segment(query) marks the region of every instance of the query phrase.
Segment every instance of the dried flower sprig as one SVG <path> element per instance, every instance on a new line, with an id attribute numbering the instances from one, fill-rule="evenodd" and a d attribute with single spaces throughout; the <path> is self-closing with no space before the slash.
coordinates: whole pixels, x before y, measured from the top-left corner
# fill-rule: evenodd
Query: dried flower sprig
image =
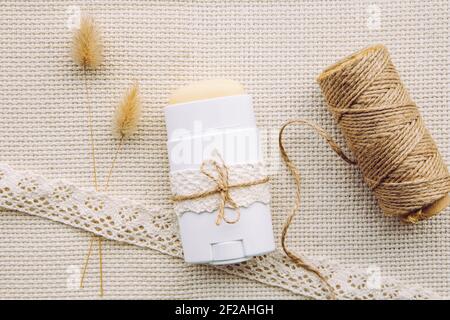
<path id="1" fill-rule="evenodd" d="M 87 73 L 88 69 L 92 70 L 98 68 L 103 61 L 103 49 L 102 40 L 99 28 L 92 17 L 84 14 L 80 17 L 79 28 L 75 30 L 72 40 L 72 57 L 75 63 L 82 67 L 83 71 L 84 84 L 86 93 L 88 113 L 88 119 L 91 149 L 93 165 L 93 180 L 95 188 L 98 192 L 98 184 L 95 151 L 95 147 L 93 131 L 92 110 L 92 104 L 90 92 L 87 79 Z"/>
<path id="2" fill-rule="evenodd" d="M 99 190 L 93 128 L 93 121 L 92 102 L 87 79 L 87 72 L 98 68 L 103 62 L 103 49 L 102 40 L 99 29 L 93 18 L 87 15 L 81 15 L 79 28 L 74 31 L 72 42 L 72 57 L 75 63 L 79 65 L 83 70 L 84 85 L 86 93 L 88 113 L 88 121 L 91 149 L 93 169 L 93 182 L 96 190 Z M 113 120 L 113 134 L 119 138 L 119 140 L 105 184 L 104 191 L 108 190 L 110 180 L 119 154 L 125 140 L 135 133 L 141 116 L 141 102 L 138 83 L 136 82 L 127 92 L 115 112 Z M 80 287 L 84 287 L 83 286 L 89 260 L 92 254 L 94 241 L 98 236 L 92 235 L 83 269 L 82 276 L 80 280 Z M 103 296 L 103 267 L 102 244 L 102 238 L 98 237 L 99 268 L 100 274 L 100 296 Z"/>
<path id="3" fill-rule="evenodd" d="M 141 98 L 139 90 L 139 85 L 136 81 L 127 91 L 115 111 L 113 118 L 112 125 L 113 129 L 112 132 L 119 140 L 108 174 L 105 185 L 104 192 L 108 191 L 110 180 L 116 164 L 118 156 L 122 148 L 124 141 L 137 131 L 141 116 L 141 108 L 142 110 Z M 87 265 L 93 249 L 93 240 L 95 236 L 93 236 L 91 240 L 86 258 L 82 279 L 84 279 L 84 276 Z M 99 238 L 99 251 L 100 267 L 102 264 L 102 247 L 101 238 Z M 101 295 L 103 295 L 103 290 L 102 269 L 100 269 L 100 277 Z"/>
<path id="4" fill-rule="evenodd" d="M 95 146 L 93 130 L 93 125 L 92 102 L 87 79 L 87 74 L 88 70 L 93 70 L 99 67 L 103 61 L 103 46 L 99 28 L 92 17 L 87 15 L 81 15 L 79 23 L 79 27 L 74 31 L 72 42 L 72 57 L 75 63 L 79 65 L 83 70 L 83 78 L 86 95 L 88 112 L 88 121 L 93 170 L 93 182 L 96 190 L 98 191 L 98 186 L 97 169 L 95 151 Z M 88 264 L 92 251 L 93 244 L 96 237 L 92 235 L 90 242 L 83 269 L 82 276 L 80 280 L 80 287 L 83 287 Z M 101 236 L 98 240 L 100 279 L 100 296 L 103 296 L 103 265 Z"/>
<path id="5" fill-rule="evenodd" d="M 103 49 L 102 40 L 99 28 L 92 17 L 87 15 L 82 15 L 80 18 L 79 28 L 74 31 L 72 43 L 72 58 L 78 65 L 84 69 L 96 69 L 103 63 Z"/>
<path id="6" fill-rule="evenodd" d="M 113 133 L 119 140 L 117 147 L 108 175 L 105 186 L 105 191 L 108 189 L 110 180 L 119 154 L 125 139 L 127 139 L 137 131 L 139 121 L 140 121 L 142 110 L 141 99 L 138 82 L 135 82 L 127 91 L 123 97 L 122 100 L 116 109 L 113 118 Z"/>
<path id="7" fill-rule="evenodd" d="M 113 120 L 113 132 L 119 139 L 124 139 L 129 137 L 136 132 L 138 124 L 140 119 L 141 113 L 141 101 L 139 89 L 139 85 L 136 81 L 128 90 L 124 96 L 121 102 L 116 109 Z"/>

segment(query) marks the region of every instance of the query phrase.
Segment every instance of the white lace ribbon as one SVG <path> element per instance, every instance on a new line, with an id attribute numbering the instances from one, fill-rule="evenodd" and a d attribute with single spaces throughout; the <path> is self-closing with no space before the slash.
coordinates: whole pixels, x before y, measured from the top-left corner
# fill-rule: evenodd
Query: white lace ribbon
<path id="1" fill-rule="evenodd" d="M 83 190 L 68 182 L 61 180 L 49 180 L 37 174 L 17 171 L 5 164 L 0 164 L 0 207 L 38 216 L 86 230 L 109 239 L 120 241 L 152 249 L 182 259 L 182 251 L 178 233 L 175 215 L 156 208 L 151 208 L 127 199 L 122 199 L 90 190 Z M 437 294 L 419 287 L 406 285 L 390 277 L 382 277 L 371 286 L 372 273 L 363 268 L 355 266 L 346 266 L 324 259 L 311 261 L 327 278 L 336 291 L 337 299 L 434 299 L 441 298 Z M 321 282 L 313 275 L 298 267 L 280 251 L 266 256 L 257 257 L 241 264 L 215 267 L 227 273 L 285 289 L 302 296 L 317 299 L 327 298 L 328 292 Z"/>
<path id="2" fill-rule="evenodd" d="M 190 169 L 172 172 L 170 176 L 172 189 L 172 194 L 177 195 L 183 194 L 188 195 L 202 192 L 216 188 L 216 183 L 199 170 Z M 255 202 L 270 203 L 270 183 L 263 183 L 243 188 L 232 188 L 229 192 L 234 202 L 240 207 L 247 207 Z M 254 181 L 266 178 L 267 174 L 263 163 L 246 163 L 227 166 L 228 172 L 228 184 L 233 185 Z M 187 212 L 201 213 L 204 212 L 211 212 L 217 209 L 220 204 L 220 198 L 218 194 L 212 194 L 212 195 L 191 200 L 178 201 L 174 203 L 174 209 L 178 216 Z"/>

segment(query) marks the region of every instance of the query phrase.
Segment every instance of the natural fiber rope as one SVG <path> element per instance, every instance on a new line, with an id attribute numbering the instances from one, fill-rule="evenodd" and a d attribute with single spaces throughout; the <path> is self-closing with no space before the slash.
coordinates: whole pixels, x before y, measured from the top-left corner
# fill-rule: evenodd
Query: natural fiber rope
<path id="1" fill-rule="evenodd" d="M 216 225 L 219 225 L 223 219 L 226 223 L 233 224 L 240 220 L 240 212 L 239 207 L 236 202 L 231 198 L 230 189 L 239 188 L 243 188 L 266 183 L 270 180 L 268 177 L 256 180 L 234 184 L 229 183 L 229 171 L 222 158 L 217 152 L 216 154 L 219 160 L 219 161 L 208 159 L 203 162 L 200 167 L 200 171 L 211 180 L 216 183 L 216 188 L 188 195 L 173 195 L 172 200 L 176 202 L 179 201 L 194 200 L 210 196 L 214 194 L 220 194 L 220 204 L 216 221 Z M 236 212 L 236 216 L 233 220 L 229 220 L 225 215 L 225 207 L 227 204 Z M 215 172 L 211 173 L 206 167 L 211 166 Z"/>
<path id="2" fill-rule="evenodd" d="M 279 134 L 279 147 L 282 158 L 294 178 L 296 186 L 296 190 L 295 203 L 285 222 L 282 230 L 281 239 L 282 247 L 287 256 L 293 260 L 297 265 L 306 270 L 315 274 L 321 280 L 322 280 L 329 290 L 331 299 L 335 299 L 336 296 L 333 288 L 329 283 L 326 277 L 314 266 L 308 263 L 302 258 L 288 248 L 286 242 L 288 230 L 300 207 L 301 195 L 301 177 L 300 172 L 293 162 L 289 158 L 283 143 L 283 134 L 287 126 L 294 124 L 306 125 L 313 129 L 322 137 L 323 137 L 330 146 L 342 159 L 351 164 L 355 164 L 355 162 L 347 157 L 327 132 L 317 125 L 309 121 L 302 119 L 296 119 L 286 122 L 281 128 Z"/>
<path id="3" fill-rule="evenodd" d="M 417 222 L 438 212 L 428 213 L 423 209 L 450 193 L 450 177 L 448 169 L 424 123 L 417 107 L 408 94 L 390 58 L 388 50 L 384 46 L 378 45 L 365 49 L 334 65 L 326 70 L 319 76 L 318 81 L 329 107 L 339 124 L 347 143 L 364 175 L 364 179 L 375 195 L 383 212 L 387 215 L 400 217 L 409 222 Z"/>
<path id="4" fill-rule="evenodd" d="M 350 160 L 324 129 L 309 121 L 301 119 L 290 120 L 281 127 L 279 134 L 279 145 L 282 158 L 293 176 L 296 184 L 295 204 L 287 218 L 282 230 L 281 240 L 283 249 L 289 258 L 306 270 L 316 274 L 326 285 L 331 294 L 331 298 L 335 298 L 334 288 L 330 285 L 326 277 L 316 268 L 288 248 L 286 242 L 288 230 L 300 207 L 301 193 L 301 173 L 288 156 L 283 143 L 283 134 L 287 126 L 294 124 L 306 125 L 316 131 L 342 159 L 351 164 L 356 164 L 361 168 L 365 180 L 374 193 L 384 213 L 402 217 L 404 221 L 413 223 L 438 213 L 448 202 L 448 192 L 450 192 L 450 174 L 433 140 L 424 125 L 418 109 L 407 93 L 390 59 L 387 49 L 383 46 L 374 46 L 360 52 L 327 69 L 318 80 L 329 106 L 329 110 L 334 114 L 341 128 L 350 149 L 356 157 L 356 161 Z M 438 209 L 431 213 L 427 209 L 441 199 L 445 199 Z"/>

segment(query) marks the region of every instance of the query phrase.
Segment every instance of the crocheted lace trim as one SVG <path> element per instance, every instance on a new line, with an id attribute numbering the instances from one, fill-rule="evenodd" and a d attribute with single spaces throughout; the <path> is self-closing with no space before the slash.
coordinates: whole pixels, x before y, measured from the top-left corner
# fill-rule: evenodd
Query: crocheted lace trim
<path id="1" fill-rule="evenodd" d="M 91 232 L 106 238 L 153 249 L 171 256 L 182 258 L 182 250 L 175 215 L 157 208 L 151 208 L 128 199 L 122 199 L 90 190 L 81 189 L 70 183 L 62 180 L 52 181 L 34 173 L 17 171 L 4 164 L 0 164 L 0 207 L 10 209 L 56 221 Z M 309 260 L 319 268 L 336 290 L 338 299 L 414 299 L 441 298 L 436 294 L 418 287 L 409 286 L 389 277 L 383 277 L 372 269 L 355 266 L 346 266 L 324 259 Z M 325 299 L 328 293 L 322 282 L 313 275 L 300 268 L 279 251 L 272 254 L 255 258 L 241 264 L 215 267 L 227 273 L 253 280 L 269 285 L 283 288 L 302 296 L 317 299 Z"/>
<path id="2" fill-rule="evenodd" d="M 206 176 L 199 170 L 184 170 L 171 173 L 172 194 L 184 194 L 188 195 L 216 188 L 216 183 Z M 270 183 L 265 183 L 243 188 L 238 188 L 230 189 L 230 194 L 234 202 L 240 207 L 247 207 L 255 202 L 270 203 Z M 228 166 L 229 177 L 228 182 L 231 184 L 237 184 L 245 182 L 254 181 L 268 177 L 264 165 L 260 163 L 251 164 L 247 163 Z M 179 215 L 185 212 L 192 212 L 196 213 L 211 212 L 218 208 L 220 200 L 219 195 L 212 195 L 200 199 L 180 201 L 174 204 L 175 212 Z"/>

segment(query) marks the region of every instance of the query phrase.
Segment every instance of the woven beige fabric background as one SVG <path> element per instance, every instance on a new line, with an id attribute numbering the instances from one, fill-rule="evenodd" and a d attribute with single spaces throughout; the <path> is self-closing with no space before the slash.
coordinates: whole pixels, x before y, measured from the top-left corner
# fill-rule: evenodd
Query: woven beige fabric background
<path id="1" fill-rule="evenodd" d="M 333 133 L 342 145 L 343 140 L 331 116 L 327 111 L 315 78 L 322 69 L 339 59 L 369 44 L 383 43 L 390 49 L 393 60 L 423 115 L 445 158 L 450 159 L 449 42 L 449 8 L 448 1 L 274 1 L 228 1 L 224 3 L 212 1 L 43 1 L 0 1 L 0 160 L 20 169 L 34 170 L 51 178 L 62 177 L 85 187 L 91 186 L 88 141 L 81 75 L 69 57 L 70 32 L 66 24 L 73 5 L 89 10 L 102 26 L 105 45 L 105 64 L 90 80 L 95 103 L 95 132 L 101 176 L 103 180 L 115 145 L 110 133 L 110 119 L 114 108 L 126 87 L 134 80 L 139 79 L 145 101 L 144 120 L 137 134 L 125 147 L 112 181 L 111 193 L 126 196 L 169 209 L 168 164 L 165 145 L 165 129 L 162 110 L 171 91 L 193 80 L 221 77 L 240 80 L 253 96 L 259 127 L 267 129 L 278 128 L 286 119 L 298 117 L 312 119 Z M 357 171 L 338 159 L 319 138 L 304 129 L 290 129 L 286 147 L 302 170 L 304 181 L 301 214 L 292 227 L 290 241 L 294 247 L 314 256 L 327 256 L 348 264 L 358 263 L 413 284 L 420 284 L 444 294 L 450 294 L 450 210 L 435 218 L 415 226 L 406 226 L 395 220 L 384 217 Z M 97 298 L 98 282 L 97 255 L 93 256 L 85 289 L 80 290 L 71 281 L 79 271 L 90 237 L 88 233 L 32 216 L 0 210 L 0 298 Z M 293 298 L 289 292 L 225 274 L 206 266 L 192 266 L 154 251 L 110 241 L 104 241 L 105 290 L 107 298 Z M 274 147 L 270 158 L 273 164 L 273 218 L 277 235 L 292 202 L 293 184 L 285 168 L 276 162 Z"/>

